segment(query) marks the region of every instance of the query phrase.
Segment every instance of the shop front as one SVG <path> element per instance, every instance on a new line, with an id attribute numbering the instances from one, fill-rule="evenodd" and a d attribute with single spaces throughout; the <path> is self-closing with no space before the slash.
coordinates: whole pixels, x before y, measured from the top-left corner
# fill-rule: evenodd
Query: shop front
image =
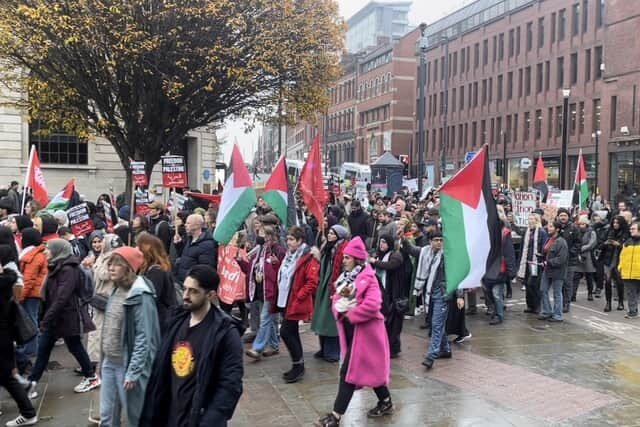
<path id="1" fill-rule="evenodd" d="M 522 158 L 518 158 L 514 159 L 508 159 L 508 177 L 509 187 L 513 189 L 517 189 L 520 191 L 526 191 L 529 186 L 529 167 L 523 168 Z"/>
<path id="2" fill-rule="evenodd" d="M 635 193 L 640 193 L 640 151 L 628 151 L 624 152 L 616 152 L 610 154 L 610 199 L 614 201 L 622 197 L 628 197 Z"/>

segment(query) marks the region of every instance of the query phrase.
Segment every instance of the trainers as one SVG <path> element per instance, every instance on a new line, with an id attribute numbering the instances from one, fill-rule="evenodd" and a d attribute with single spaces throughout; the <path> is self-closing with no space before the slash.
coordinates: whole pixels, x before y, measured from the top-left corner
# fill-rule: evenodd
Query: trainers
<path id="1" fill-rule="evenodd" d="M 466 335 L 465 336 L 461 335 L 454 339 L 454 342 L 459 344 L 471 339 L 472 338 L 472 334 L 470 333 Z"/>
<path id="2" fill-rule="evenodd" d="M 262 351 L 262 356 L 267 357 L 273 356 L 279 354 L 279 349 L 270 347 L 271 346 L 267 346 L 263 352 Z"/>
<path id="3" fill-rule="evenodd" d="M 340 420 L 333 415 L 333 413 L 329 413 L 331 414 L 328 414 L 324 417 L 315 422 L 314 421 L 314 426 L 317 427 L 338 427 L 340 423 Z"/>
<path id="4" fill-rule="evenodd" d="M 17 372 L 14 376 L 14 377 L 23 388 L 28 388 L 26 387 L 30 386 L 30 382 L 24 377 L 18 373 Z"/>
<path id="5" fill-rule="evenodd" d="M 251 349 L 249 349 L 245 351 L 245 354 L 249 357 L 253 359 L 258 360 L 261 358 L 261 352 Z"/>
<path id="6" fill-rule="evenodd" d="M 18 416 L 18 417 L 13 420 L 6 423 L 6 426 L 9 427 L 23 426 L 34 425 L 38 422 L 38 420 L 37 416 L 32 417 L 30 418 L 26 418 L 21 415 Z"/>
<path id="7" fill-rule="evenodd" d="M 380 417 L 385 415 L 389 415 L 393 414 L 394 410 L 392 402 L 390 398 L 383 401 L 379 401 L 376 406 L 367 412 L 367 416 L 371 418 L 375 418 Z"/>
<path id="8" fill-rule="evenodd" d="M 88 378 L 85 377 L 80 384 L 74 387 L 74 392 L 79 393 L 84 393 L 94 389 L 100 386 L 101 382 L 99 377 L 95 376 Z"/>
<path id="9" fill-rule="evenodd" d="M 33 381 L 29 381 L 27 385 L 24 386 L 26 392 L 29 399 L 34 399 L 38 397 L 38 393 L 36 389 L 37 387 L 37 382 Z"/>

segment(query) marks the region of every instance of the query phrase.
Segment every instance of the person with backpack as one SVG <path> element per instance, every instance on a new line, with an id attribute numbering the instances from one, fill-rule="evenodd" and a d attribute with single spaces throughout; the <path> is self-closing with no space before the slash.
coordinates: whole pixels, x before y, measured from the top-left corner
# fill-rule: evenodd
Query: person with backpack
<path id="1" fill-rule="evenodd" d="M 156 200 L 148 204 L 149 209 L 148 226 L 149 232 L 160 239 L 165 247 L 165 252 L 170 253 L 170 250 L 173 234 L 171 229 L 169 217 L 164 214 L 164 205 L 160 200 Z"/>
<path id="2" fill-rule="evenodd" d="M 138 235 L 137 246 L 143 254 L 143 263 L 140 271 L 141 275 L 150 281 L 154 288 L 156 296 L 156 303 L 161 333 L 166 330 L 171 312 L 178 304 L 177 294 L 170 275 L 171 267 L 169 257 L 165 250 L 161 240 L 147 232 L 144 232 Z"/>
<path id="3" fill-rule="evenodd" d="M 81 334 L 93 331 L 95 327 L 89 316 L 87 305 L 82 303 L 83 288 L 85 279 L 79 265 L 80 260 L 72 255 L 72 248 L 69 242 L 63 239 L 57 238 L 47 242 L 46 254 L 48 261 L 48 270 L 47 279 L 41 292 L 41 296 L 43 300 L 43 316 L 40 322 L 40 333 L 36 363 L 29 377 L 28 393 L 30 398 L 37 397 L 37 384 L 46 369 L 51 353 L 58 338 L 63 338 L 68 349 L 82 368 L 84 379 L 73 389 L 77 393 L 87 392 L 100 386 L 100 380 L 96 375 L 88 354 L 82 342 Z"/>

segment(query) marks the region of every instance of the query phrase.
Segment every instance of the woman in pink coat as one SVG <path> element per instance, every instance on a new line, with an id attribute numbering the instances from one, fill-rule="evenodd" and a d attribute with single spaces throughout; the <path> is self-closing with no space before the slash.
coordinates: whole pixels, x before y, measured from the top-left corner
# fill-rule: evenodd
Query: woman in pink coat
<path id="1" fill-rule="evenodd" d="M 372 387 L 378 398 L 377 406 L 367 412 L 369 417 L 377 417 L 393 414 L 393 406 L 387 385 L 389 381 L 390 369 L 389 343 L 384 323 L 384 317 L 380 311 L 382 300 L 381 292 L 374 270 L 365 261 L 368 255 L 365 246 L 360 237 L 354 237 L 344 249 L 343 263 L 344 271 L 336 280 L 336 291 L 332 299 L 332 309 L 337 321 L 342 361 L 339 387 L 333 410 L 314 424 L 320 427 L 329 427 L 338 426 L 341 418 L 346 411 L 355 389 L 365 387 Z"/>

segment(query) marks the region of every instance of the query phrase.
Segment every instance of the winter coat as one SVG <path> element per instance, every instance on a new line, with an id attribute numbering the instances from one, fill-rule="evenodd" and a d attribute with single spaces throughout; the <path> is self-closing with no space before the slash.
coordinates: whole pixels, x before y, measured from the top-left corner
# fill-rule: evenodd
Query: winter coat
<path id="1" fill-rule="evenodd" d="M 617 246 L 610 244 L 604 244 L 603 247 L 602 256 L 601 254 L 603 265 L 604 265 L 610 268 L 617 268 L 619 261 L 619 256 L 624 243 L 629 239 L 629 232 L 625 229 L 615 229 L 611 226 L 606 240 L 616 241 L 620 244 Z"/>
<path id="2" fill-rule="evenodd" d="M 640 280 L 640 239 L 635 239 L 631 238 L 625 243 L 620 253 L 618 269 L 619 269 L 621 279 L 626 280 Z"/>
<path id="3" fill-rule="evenodd" d="M 196 241 L 194 242 L 192 237 L 185 237 L 179 242 L 174 244 L 179 258 L 176 261 L 175 276 L 179 283 L 183 283 L 190 268 L 199 264 L 205 264 L 217 269 L 218 245 L 211 235 L 208 231 L 204 231 Z"/>
<path id="4" fill-rule="evenodd" d="M 593 260 L 593 251 L 597 244 L 597 236 L 590 226 L 581 233 L 582 244 L 579 259 L 579 263 L 576 269 L 576 272 L 587 273 L 595 273 L 596 269 Z"/>
<path id="5" fill-rule="evenodd" d="M 271 303 L 270 307 L 275 308 L 277 291 L 277 282 L 278 272 L 282 261 L 286 254 L 286 250 L 277 242 L 272 244 L 267 244 L 266 248 L 263 278 L 263 284 L 264 300 Z M 238 259 L 236 261 L 247 278 L 247 285 L 246 296 L 250 295 L 248 287 L 249 276 L 259 258 L 257 252 L 250 260 Z M 267 262 L 270 257 L 274 260 L 272 263 Z M 256 295 L 254 299 L 258 296 Z"/>
<path id="6" fill-rule="evenodd" d="M 579 256 L 582 245 L 582 240 L 580 231 L 576 225 L 570 222 L 566 223 L 568 224 L 563 225 L 559 231 L 559 235 L 564 239 L 567 245 L 568 249 L 569 258 L 568 259 L 569 265 L 574 267 L 578 265 L 579 261 Z"/>
<path id="7" fill-rule="evenodd" d="M 387 262 L 380 259 L 372 264 L 373 268 L 387 271 L 386 272 L 386 284 L 383 297 L 389 307 L 394 307 L 394 304 L 398 299 L 407 298 L 409 289 L 411 276 L 407 276 L 404 266 L 404 259 L 401 252 L 392 250 L 392 252 Z"/>
<path id="8" fill-rule="evenodd" d="M 562 237 L 558 236 L 549 249 L 546 255 L 545 262 L 545 269 L 544 271 L 547 277 L 552 280 L 564 280 L 567 275 L 569 252 L 566 241 Z"/>
<path id="9" fill-rule="evenodd" d="M 137 277 L 127 295 L 124 301 L 124 314 L 121 333 L 121 339 L 123 362 L 125 369 L 125 381 L 135 381 L 137 386 L 130 390 L 126 391 L 126 409 L 128 425 L 134 426 L 138 425 L 145 397 L 145 393 L 152 370 L 152 365 L 160 344 L 160 331 L 154 292 L 151 284 L 142 277 Z"/>
<path id="10" fill-rule="evenodd" d="M 333 294 L 333 312 L 337 322 L 340 344 L 341 358 L 344 359 L 348 350 L 347 340 L 344 327 L 345 318 L 353 325 L 354 329 L 349 364 L 346 375 L 345 381 L 358 387 L 376 387 L 389 384 L 390 366 L 390 354 L 388 338 L 384 322 L 384 317 L 381 312 L 382 296 L 379 284 L 374 271 L 370 265 L 366 265 L 356 278 L 354 283 L 356 291 L 356 306 L 344 313 L 338 313 L 335 308 L 335 304 L 340 298 L 340 294 Z"/>
<path id="11" fill-rule="evenodd" d="M 501 230 L 501 238 L 502 246 L 501 251 L 502 257 L 499 271 L 488 271 L 482 279 L 483 284 L 490 286 L 496 284 L 503 284 L 509 282 L 516 276 L 517 272 L 515 253 L 511 234 L 511 230 L 507 227 L 503 227 Z M 540 251 L 543 248 L 539 248 Z"/>
<path id="12" fill-rule="evenodd" d="M 307 321 L 311 319 L 313 312 L 313 300 L 319 281 L 319 254 L 317 248 L 313 248 L 297 261 L 295 270 L 285 311 L 285 319 L 290 320 Z"/>
<path id="13" fill-rule="evenodd" d="M 24 285 L 20 299 L 21 303 L 27 298 L 41 298 L 41 288 L 47 276 L 48 268 L 47 258 L 44 252 L 45 248 L 43 244 L 33 248 L 28 253 L 24 254 L 20 260 L 20 270 L 23 275 L 23 283 Z"/>
<path id="14" fill-rule="evenodd" d="M 159 320 L 161 334 L 165 331 L 167 322 L 169 319 L 170 313 L 178 304 L 175 289 L 169 272 L 166 272 L 161 269 L 159 265 L 154 264 L 148 268 L 144 275 L 151 283 L 156 297 L 157 314 Z"/>
<path id="15" fill-rule="evenodd" d="M 352 238 L 358 236 L 365 242 L 367 238 L 371 237 L 372 232 L 371 223 L 371 219 L 369 215 L 364 210 L 360 209 L 358 212 L 352 211 L 349 215 L 347 219 L 350 231 Z"/>
<path id="16" fill-rule="evenodd" d="M 12 370 L 15 366 L 15 354 L 13 334 L 13 326 L 15 318 L 15 307 L 11 300 L 13 293 L 13 287 L 17 280 L 17 276 L 16 272 L 10 269 L 5 269 L 0 275 L 0 377 L 5 378 L 9 378 Z"/>
<path id="17" fill-rule="evenodd" d="M 149 232 L 160 239 L 163 243 L 165 247 L 166 252 L 170 254 L 170 250 L 172 239 L 172 233 L 171 228 L 168 217 L 164 215 L 160 215 L 154 218 L 148 217 L 149 225 Z"/>
<path id="18" fill-rule="evenodd" d="M 212 305 L 207 317 L 211 316 L 211 327 L 197 364 L 197 379 L 188 423 L 188 427 L 224 427 L 232 416 L 243 390 L 242 384 L 243 370 L 243 350 L 240 338 L 244 330 L 241 324 Z M 189 322 L 190 313 L 179 307 L 170 323 L 170 327 L 165 335 L 153 366 L 152 373 L 147 387 L 144 405 L 139 424 L 140 427 L 158 427 L 167 425 L 171 403 L 171 369 L 172 345 L 184 322 Z"/>
<path id="19" fill-rule="evenodd" d="M 79 335 L 96 329 L 87 311 L 87 305 L 81 305 L 78 296 L 80 287 L 83 283 L 78 258 L 72 256 L 59 262 L 52 269 L 50 266 L 42 296 L 44 297 L 43 314 L 39 329 L 50 331 L 57 337 L 66 337 Z"/>

